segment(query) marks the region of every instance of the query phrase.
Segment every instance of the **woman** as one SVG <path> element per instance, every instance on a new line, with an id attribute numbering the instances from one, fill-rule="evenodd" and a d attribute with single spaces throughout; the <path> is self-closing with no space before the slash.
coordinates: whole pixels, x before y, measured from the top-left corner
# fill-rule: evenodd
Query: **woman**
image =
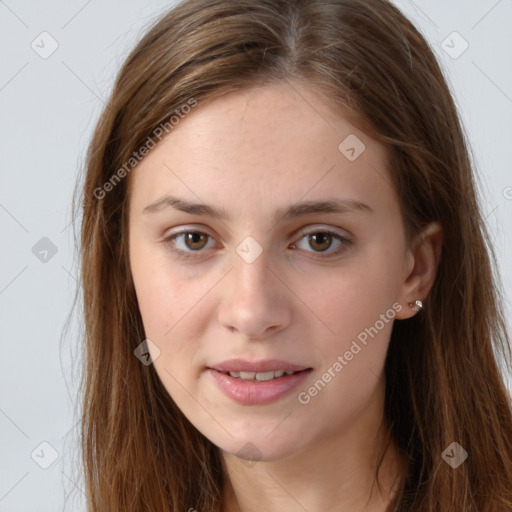
<path id="1" fill-rule="evenodd" d="M 187 0 L 171 10 L 147 32 L 123 65 L 90 145 L 83 193 L 82 256 L 86 351 L 82 440 L 89 511 L 251 511 L 255 510 L 448 511 L 509 511 L 512 507 L 512 408 L 496 358 L 510 358 L 510 344 L 500 306 L 493 254 L 477 200 L 467 146 L 449 89 L 428 44 L 395 7 L 385 0 L 264 0 L 260 2 Z"/>

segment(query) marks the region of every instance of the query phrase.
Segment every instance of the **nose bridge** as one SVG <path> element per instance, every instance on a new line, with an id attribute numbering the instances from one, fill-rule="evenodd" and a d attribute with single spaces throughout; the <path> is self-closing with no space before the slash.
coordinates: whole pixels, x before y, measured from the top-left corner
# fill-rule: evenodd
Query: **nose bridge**
<path id="1" fill-rule="evenodd" d="M 246 253 L 236 254 L 230 276 L 230 281 L 219 312 L 219 320 L 221 324 L 232 330 L 237 330 L 247 337 L 256 337 L 270 328 L 281 327 L 288 323 L 290 316 L 283 291 L 278 288 L 283 286 L 276 277 L 275 272 L 271 267 L 272 263 L 269 259 L 267 251 L 263 251 L 254 259 L 248 258 Z"/>
<path id="2" fill-rule="evenodd" d="M 233 273 L 235 295 L 251 296 L 252 295 L 260 295 L 262 292 L 269 291 L 272 273 L 270 269 L 269 252 L 261 248 L 259 255 L 255 253 L 255 248 L 250 246 L 250 241 L 249 246 L 241 244 L 237 249 L 237 255 L 235 259 Z M 242 252 L 248 248 L 248 252 Z"/>

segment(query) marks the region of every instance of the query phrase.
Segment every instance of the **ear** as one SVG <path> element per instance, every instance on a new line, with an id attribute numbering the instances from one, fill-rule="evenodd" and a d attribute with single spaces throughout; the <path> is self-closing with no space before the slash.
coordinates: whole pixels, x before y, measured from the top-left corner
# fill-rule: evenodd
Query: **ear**
<path id="1" fill-rule="evenodd" d="M 396 319 L 405 319 L 413 316 L 417 313 L 408 305 L 419 299 L 424 303 L 435 280 L 442 250 L 443 234 L 442 226 L 436 222 L 432 222 L 411 242 L 410 246 L 407 250 L 404 267 L 404 279 L 400 289 L 398 300 L 403 307 L 396 315 Z"/>

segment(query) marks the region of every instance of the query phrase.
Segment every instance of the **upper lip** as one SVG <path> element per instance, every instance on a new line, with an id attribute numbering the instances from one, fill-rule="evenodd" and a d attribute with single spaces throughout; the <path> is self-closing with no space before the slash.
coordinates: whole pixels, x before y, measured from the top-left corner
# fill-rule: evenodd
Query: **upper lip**
<path id="1" fill-rule="evenodd" d="M 306 366 L 293 364 L 285 361 L 275 359 L 252 362 L 240 359 L 231 359 L 208 367 L 221 372 L 255 372 L 257 373 L 275 371 L 301 371 L 311 368 Z"/>

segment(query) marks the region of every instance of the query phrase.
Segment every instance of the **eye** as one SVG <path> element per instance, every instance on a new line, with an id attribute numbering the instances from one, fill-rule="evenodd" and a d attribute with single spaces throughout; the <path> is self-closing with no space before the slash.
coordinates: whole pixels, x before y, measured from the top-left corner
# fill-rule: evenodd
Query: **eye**
<path id="1" fill-rule="evenodd" d="M 330 230 L 324 229 L 315 229 L 317 230 L 303 231 L 299 233 L 300 241 L 291 246 L 291 248 L 297 247 L 300 249 L 319 254 L 326 254 L 326 257 L 336 255 L 343 251 L 345 247 L 350 246 L 353 242 L 347 238 Z M 205 249 L 211 248 L 213 244 L 208 245 L 209 240 L 213 242 L 213 238 L 206 233 L 194 230 L 184 230 L 164 238 L 164 241 L 171 251 L 181 258 L 188 258 L 195 257 Z M 300 246 L 303 240 L 314 250 L 312 251 Z M 335 246 L 335 250 L 327 250 L 331 248 Z"/>
<path id="2" fill-rule="evenodd" d="M 164 240 L 168 245 L 171 251 L 175 253 L 180 257 L 193 257 L 195 252 L 203 252 L 202 249 L 207 248 L 208 239 L 213 240 L 208 234 L 198 231 L 191 230 L 180 232 L 167 237 Z"/>
<path id="3" fill-rule="evenodd" d="M 300 234 L 301 238 L 300 242 L 295 244 L 296 246 L 309 252 L 322 254 L 334 255 L 339 253 L 347 246 L 351 245 L 352 241 L 345 237 L 339 234 L 329 230 L 320 230 L 311 230 L 306 232 L 302 231 Z M 308 249 L 300 246 L 300 244 L 303 240 L 311 247 L 315 250 L 311 251 L 308 251 Z M 333 242 L 336 242 L 334 250 L 327 250 L 333 247 Z"/>

